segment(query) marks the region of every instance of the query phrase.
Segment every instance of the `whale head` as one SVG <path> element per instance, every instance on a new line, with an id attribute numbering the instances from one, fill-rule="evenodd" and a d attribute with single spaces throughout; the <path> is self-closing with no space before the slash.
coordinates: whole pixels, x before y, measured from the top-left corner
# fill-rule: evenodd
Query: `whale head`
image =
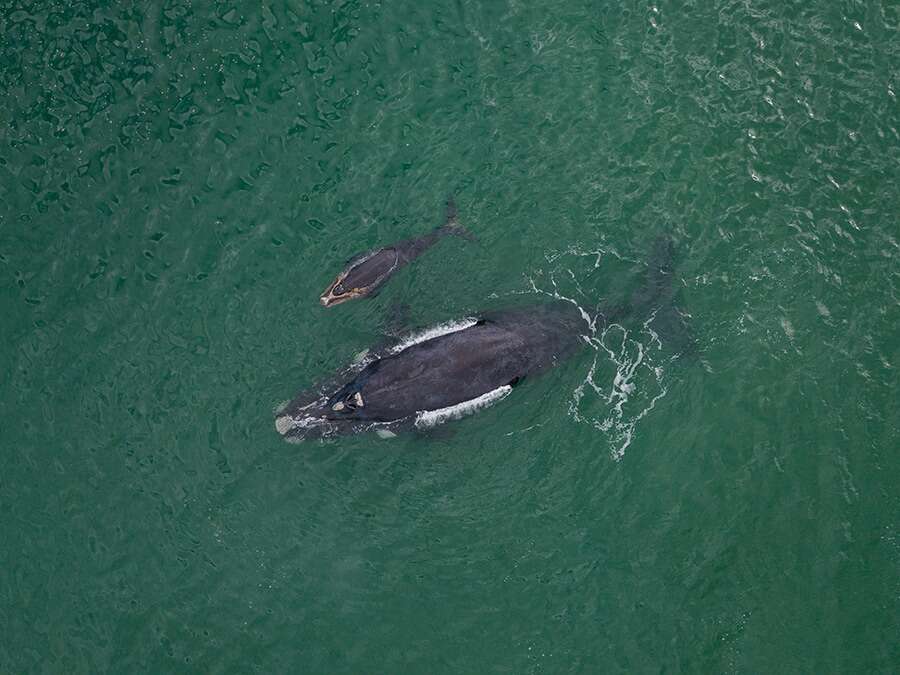
<path id="1" fill-rule="evenodd" d="M 352 299 L 372 295 L 387 279 L 397 267 L 399 262 L 399 256 L 396 250 L 392 248 L 383 248 L 365 255 L 352 259 L 320 297 L 320 301 L 323 306 L 328 307 L 342 303 Z"/>
<path id="2" fill-rule="evenodd" d="M 356 298 L 365 296 L 367 293 L 367 289 L 353 286 L 346 282 L 347 272 L 342 272 L 323 293 L 320 298 L 321 304 L 325 307 L 330 307 L 347 301 Z"/>

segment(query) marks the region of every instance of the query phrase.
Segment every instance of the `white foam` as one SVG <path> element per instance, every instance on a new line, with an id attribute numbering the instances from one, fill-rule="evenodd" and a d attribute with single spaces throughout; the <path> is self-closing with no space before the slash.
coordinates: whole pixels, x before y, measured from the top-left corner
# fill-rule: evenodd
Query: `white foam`
<path id="1" fill-rule="evenodd" d="M 419 411 L 414 425 L 418 428 L 427 428 L 474 413 L 495 403 L 507 396 L 512 389 L 511 385 L 505 385 L 473 399 L 440 409 L 429 411 Z"/>
<path id="2" fill-rule="evenodd" d="M 782 317 L 780 321 L 782 328 L 789 340 L 793 340 L 795 336 L 796 332 L 790 320 L 786 317 Z"/>
<path id="3" fill-rule="evenodd" d="M 477 322 L 476 318 L 467 317 L 463 319 L 452 321 L 436 325 L 421 332 L 410 335 L 389 350 L 389 354 L 397 354 L 414 345 L 439 337 L 464 330 L 475 325 Z"/>
<path id="4" fill-rule="evenodd" d="M 587 334 L 581 337 L 595 352 L 589 371 L 573 392 L 569 405 L 569 413 L 577 422 L 590 425 L 607 437 L 611 458 L 617 461 L 621 459 L 634 438 L 638 422 L 653 410 L 658 400 L 666 395 L 665 371 L 657 356 L 663 347 L 661 338 L 651 327 L 654 314 L 647 318 L 637 336 L 618 324 L 604 325 L 600 318 L 582 307 L 582 303 L 590 305 L 596 301 L 581 288 L 577 275 L 562 262 L 568 257 L 593 257 L 594 269 L 599 266 L 603 255 L 609 253 L 623 260 L 627 260 L 613 251 L 584 251 L 572 247 L 547 257 L 547 261 L 555 268 L 538 274 L 551 285 L 541 288 L 532 277 L 528 279 L 530 291 L 574 304 L 587 325 Z M 561 280 L 570 291 L 562 290 L 557 274 L 569 277 Z M 616 369 L 611 374 L 609 365 Z"/>
<path id="5" fill-rule="evenodd" d="M 665 371 L 661 365 L 655 365 L 650 358 L 652 352 L 639 340 L 630 338 L 626 329 L 616 324 L 607 327 L 599 336 L 591 338 L 588 342 L 596 351 L 592 364 L 582 383 L 576 387 L 568 411 L 576 421 L 589 424 L 608 437 L 611 445 L 610 457 L 617 461 L 623 457 L 634 436 L 637 423 L 655 407 L 657 401 L 666 395 L 667 390 L 663 382 Z M 595 416 L 581 410 L 582 403 L 588 390 L 593 391 L 606 410 L 605 416 Z M 597 372 L 604 352 L 616 369 L 607 385 Z M 650 337 L 650 348 L 662 349 L 657 335 L 645 324 L 645 334 Z M 611 348 L 607 343 L 610 330 L 616 331 L 618 344 Z M 634 412 L 635 405 L 642 407 L 638 412 Z M 636 404 L 629 404 L 630 399 L 636 399 Z"/>
<path id="6" fill-rule="evenodd" d="M 533 292 L 550 296 L 558 300 L 562 300 L 570 303 L 578 310 L 581 316 L 588 326 L 588 328 L 592 334 L 596 331 L 596 326 L 597 316 L 591 317 L 587 311 L 574 299 L 560 294 L 555 277 L 552 273 L 549 278 L 553 286 L 553 292 L 548 292 L 538 288 L 533 279 L 528 278 Z M 576 283 L 576 289 L 583 294 L 583 293 Z M 573 273 L 568 269 L 569 274 L 574 278 Z"/>

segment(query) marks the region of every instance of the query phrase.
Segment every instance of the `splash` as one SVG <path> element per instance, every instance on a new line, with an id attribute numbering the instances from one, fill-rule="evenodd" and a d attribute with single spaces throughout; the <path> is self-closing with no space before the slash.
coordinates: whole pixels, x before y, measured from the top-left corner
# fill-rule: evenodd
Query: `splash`
<path id="1" fill-rule="evenodd" d="M 421 332 L 410 335 L 398 344 L 390 349 L 388 353 L 397 354 L 412 346 L 428 340 L 452 333 L 461 331 L 474 325 L 477 323 L 476 319 L 469 317 L 463 319 L 439 324 Z"/>
<path id="2" fill-rule="evenodd" d="M 599 269 L 606 254 L 625 261 L 618 253 L 601 249 L 587 251 L 572 247 L 564 251 L 548 254 L 546 258 L 552 269 L 541 273 L 541 286 L 532 278 L 527 279 L 531 292 L 546 295 L 572 304 L 577 308 L 585 322 L 584 342 L 594 351 L 592 362 L 582 382 L 574 388 L 568 403 L 568 415 L 577 422 L 589 425 L 607 437 L 611 459 L 621 460 L 634 439 L 639 422 L 653 410 L 656 404 L 667 392 L 662 344 L 659 335 L 650 327 L 656 313 L 651 314 L 639 329 L 630 331 L 618 323 L 606 324 L 599 313 L 593 314 L 586 307 L 595 306 L 597 298 L 591 298 L 582 288 L 580 280 L 586 275 L 573 271 L 574 262 L 592 262 L 592 269 Z"/>
<path id="3" fill-rule="evenodd" d="M 476 412 L 493 404 L 506 397 L 513 388 L 508 385 L 504 385 L 473 399 L 440 409 L 429 411 L 422 411 L 417 414 L 415 426 L 419 428 L 429 428 L 448 421 L 458 419 L 466 415 Z"/>

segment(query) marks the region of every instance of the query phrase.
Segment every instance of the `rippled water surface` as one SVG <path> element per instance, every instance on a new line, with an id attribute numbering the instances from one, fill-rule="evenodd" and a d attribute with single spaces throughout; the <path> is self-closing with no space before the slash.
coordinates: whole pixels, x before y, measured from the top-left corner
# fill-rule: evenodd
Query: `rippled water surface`
<path id="1" fill-rule="evenodd" d="M 307 672 L 311 673 L 892 672 L 900 662 L 900 224 L 900 135 L 900 5 L 891 1 L 411 2 L 0 2 L 0 542 L 0 672 Z M 694 342 L 690 349 L 638 318 L 585 334 L 584 350 L 557 369 L 523 383 L 490 408 L 424 433 L 286 444 L 274 430 L 272 408 L 377 343 L 395 306 L 407 304 L 412 328 L 478 315 L 484 309 L 562 295 L 589 312 L 632 291 L 661 232 L 675 240 L 679 307 L 688 317 Z M 477 243 L 450 237 L 394 278 L 377 298 L 323 309 L 317 298 L 350 255 L 439 226 L 450 193 Z"/>

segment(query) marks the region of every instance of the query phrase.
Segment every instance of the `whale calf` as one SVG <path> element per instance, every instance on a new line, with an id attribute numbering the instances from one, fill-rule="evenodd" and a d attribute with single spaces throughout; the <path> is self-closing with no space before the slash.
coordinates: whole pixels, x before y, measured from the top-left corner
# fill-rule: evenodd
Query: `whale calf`
<path id="1" fill-rule="evenodd" d="M 292 441 L 373 430 L 388 435 L 407 428 L 431 426 L 478 410 L 503 399 L 524 379 L 555 366 L 583 346 L 590 324 L 580 308 L 569 301 L 557 301 L 490 312 L 432 329 L 371 354 L 363 362 L 349 368 L 327 382 L 303 392 L 276 411 L 275 427 L 279 434 Z M 689 347 L 692 342 L 682 317 L 672 303 L 674 297 L 671 241 L 660 237 L 654 246 L 643 284 L 623 300 L 603 303 L 592 322 L 600 328 L 629 316 L 651 319 L 668 341 L 678 349 Z"/>
<path id="2" fill-rule="evenodd" d="M 330 307 L 358 297 L 374 296 L 395 272 L 421 255 L 445 235 L 450 234 L 460 236 L 471 240 L 475 237 L 458 222 L 455 202 L 451 198 L 447 203 L 446 221 L 430 233 L 421 237 L 408 239 L 355 256 L 348 261 L 345 268 L 320 296 L 322 306 Z"/>

